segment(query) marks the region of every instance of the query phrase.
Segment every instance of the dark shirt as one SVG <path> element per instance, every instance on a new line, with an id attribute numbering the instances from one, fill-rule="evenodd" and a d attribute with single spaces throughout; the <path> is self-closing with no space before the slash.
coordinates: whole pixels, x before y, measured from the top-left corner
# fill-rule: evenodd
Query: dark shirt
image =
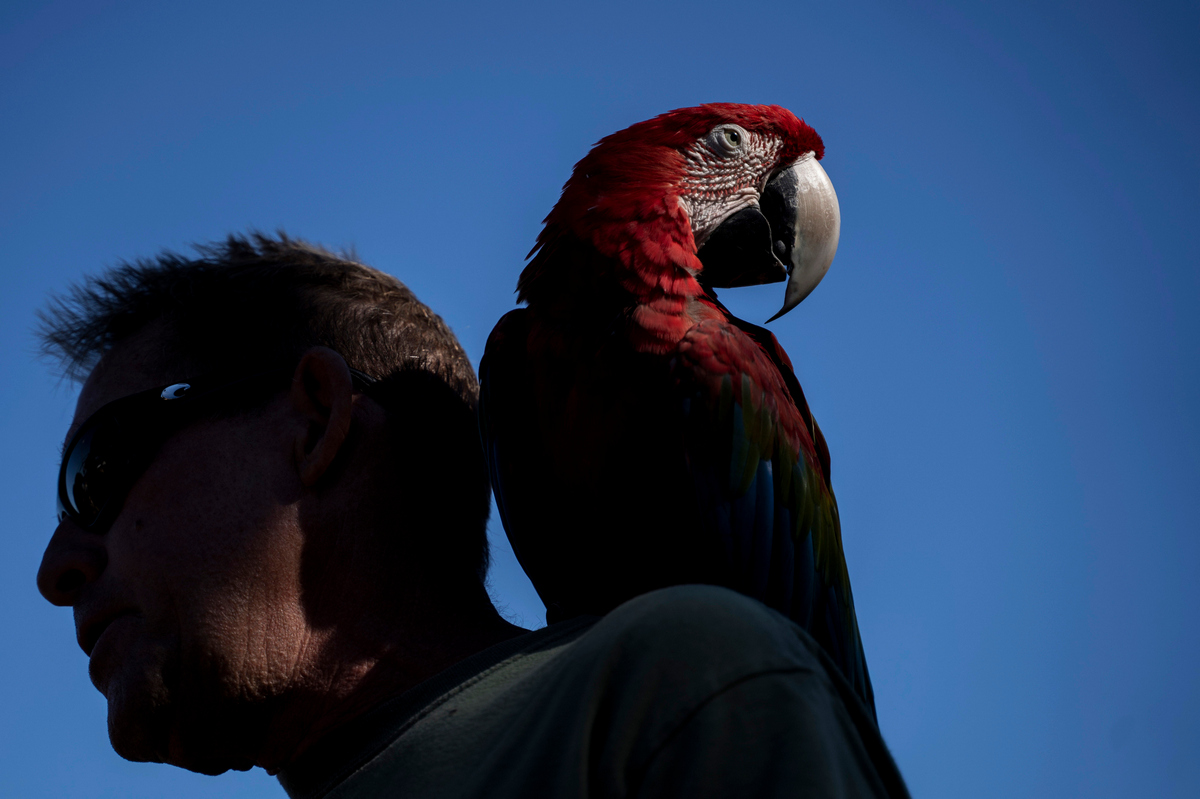
<path id="1" fill-rule="evenodd" d="M 601 618 L 578 618 L 511 639 L 472 656 L 370 713 L 352 728 L 330 737 L 278 777 L 292 799 L 415 797 L 908 797 L 905 786 L 870 714 L 817 644 L 801 629 L 776 612 L 726 589 L 685 585 L 640 596 Z"/>

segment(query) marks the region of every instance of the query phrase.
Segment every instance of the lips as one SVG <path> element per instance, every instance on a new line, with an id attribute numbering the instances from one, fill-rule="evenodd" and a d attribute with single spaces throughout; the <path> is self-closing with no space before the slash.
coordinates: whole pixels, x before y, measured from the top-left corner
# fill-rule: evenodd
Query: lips
<path id="1" fill-rule="evenodd" d="M 90 617 L 77 627 L 77 641 L 81 649 L 90 657 L 97 642 L 108 627 L 119 618 L 129 615 L 134 615 L 134 610 L 126 608 L 102 612 Z"/>

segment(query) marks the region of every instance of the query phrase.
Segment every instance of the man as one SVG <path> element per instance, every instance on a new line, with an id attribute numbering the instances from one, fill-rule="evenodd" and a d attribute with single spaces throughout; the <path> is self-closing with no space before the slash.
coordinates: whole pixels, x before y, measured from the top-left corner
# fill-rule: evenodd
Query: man
<path id="1" fill-rule="evenodd" d="M 275 774 L 293 797 L 442 796 L 905 795 L 904 787 L 868 713 L 812 640 L 777 613 L 725 590 L 691 585 L 641 596 L 600 619 L 579 617 L 530 633 L 501 620 L 485 592 L 488 486 L 474 420 L 477 384 L 466 356 L 445 324 L 394 278 L 287 237 L 253 236 L 202 249 L 194 261 L 170 254 L 123 266 L 83 285 L 45 314 L 44 343 L 84 385 L 66 442 L 58 492 L 62 511 L 38 574 L 39 590 L 52 603 L 72 607 L 93 683 L 107 698 L 110 739 L 127 759 L 164 762 L 208 774 L 260 766 Z"/>

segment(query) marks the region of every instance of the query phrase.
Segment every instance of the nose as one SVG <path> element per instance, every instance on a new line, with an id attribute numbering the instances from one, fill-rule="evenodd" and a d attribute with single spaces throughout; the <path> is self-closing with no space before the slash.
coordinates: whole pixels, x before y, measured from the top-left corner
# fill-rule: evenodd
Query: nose
<path id="1" fill-rule="evenodd" d="M 58 606 L 71 606 L 75 605 L 84 586 L 97 580 L 107 565 L 107 556 L 103 536 L 88 532 L 68 519 L 58 525 L 45 551 L 37 576 L 37 583 L 40 593 L 51 603 Z"/>

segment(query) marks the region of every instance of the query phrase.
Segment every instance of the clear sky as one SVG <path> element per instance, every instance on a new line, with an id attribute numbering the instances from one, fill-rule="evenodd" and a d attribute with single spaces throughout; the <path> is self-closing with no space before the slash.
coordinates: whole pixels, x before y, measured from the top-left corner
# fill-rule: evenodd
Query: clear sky
<path id="1" fill-rule="evenodd" d="M 57 451 L 77 394 L 34 357 L 33 316 L 49 293 L 117 261 L 255 228 L 286 231 L 334 247 L 355 247 L 361 259 L 397 275 L 449 321 L 476 363 L 492 325 L 509 307 L 522 261 L 574 163 L 597 138 L 662 111 L 709 101 L 770 102 L 789 107 L 822 134 L 843 214 L 841 249 L 826 280 L 798 310 L 774 324 L 829 441 L 847 554 L 883 732 L 916 797 L 1200 797 L 1200 488 L 1200 242 L 1200 6 L 1194 3 L 601 3 L 443 4 L 63 2 L 0 4 L 0 442 L 0 614 L 0 797 L 273 797 L 283 793 L 261 770 L 212 778 L 121 760 L 108 747 L 103 699 L 90 685 L 68 613 L 37 596 L 33 577 L 51 527 Z M 493 596 L 514 620 L 541 626 L 544 613 L 493 521 Z M 760 323 L 780 305 L 782 286 L 723 292 L 732 309 Z"/>

